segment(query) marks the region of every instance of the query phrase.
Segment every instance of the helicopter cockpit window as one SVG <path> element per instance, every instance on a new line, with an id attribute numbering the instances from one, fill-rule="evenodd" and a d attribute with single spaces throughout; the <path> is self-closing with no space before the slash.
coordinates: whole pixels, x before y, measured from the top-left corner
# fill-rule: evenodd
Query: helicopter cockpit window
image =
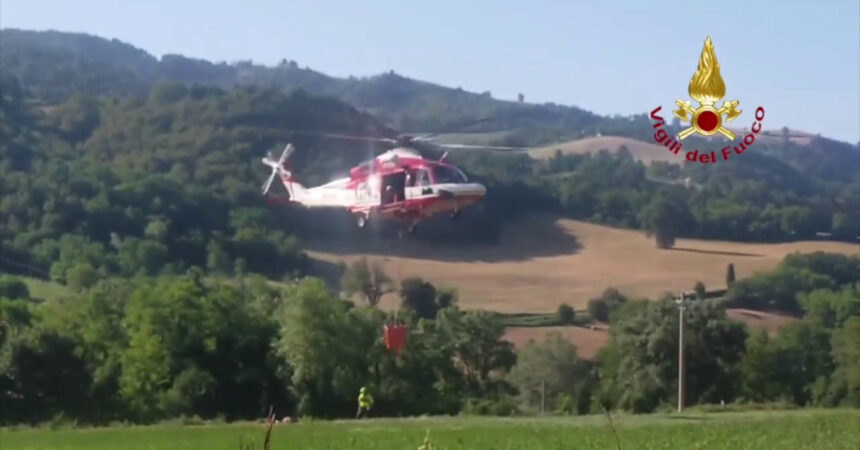
<path id="1" fill-rule="evenodd" d="M 439 184 L 450 183 L 464 183 L 467 181 L 465 175 L 457 169 L 444 166 L 437 166 L 433 168 L 435 183 Z"/>
<path id="2" fill-rule="evenodd" d="M 429 186 L 431 183 L 429 178 L 429 174 L 427 170 L 417 170 L 415 176 L 416 181 L 415 186 Z"/>

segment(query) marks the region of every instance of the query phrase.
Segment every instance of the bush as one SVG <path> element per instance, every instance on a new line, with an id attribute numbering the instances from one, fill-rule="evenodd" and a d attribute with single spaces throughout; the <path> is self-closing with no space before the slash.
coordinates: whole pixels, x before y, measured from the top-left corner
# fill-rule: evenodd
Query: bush
<path id="1" fill-rule="evenodd" d="M 520 414 L 517 400 L 513 397 L 507 396 L 496 399 L 470 399 L 465 402 L 463 410 L 464 414 L 471 415 L 502 416 L 512 416 Z"/>
<path id="2" fill-rule="evenodd" d="M 595 320 L 603 322 L 608 322 L 610 310 L 609 305 L 607 301 L 602 299 L 593 299 L 588 302 L 587 310 L 590 316 Z"/>
<path id="3" fill-rule="evenodd" d="M 576 412 L 575 409 L 575 405 L 573 397 L 567 393 L 562 393 L 558 395 L 556 410 L 554 412 L 560 415 L 572 415 Z"/>
<path id="4" fill-rule="evenodd" d="M 4 275 L 0 277 L 0 297 L 11 299 L 26 299 L 30 298 L 30 293 L 27 285 L 17 277 Z"/>
<path id="5" fill-rule="evenodd" d="M 575 317 L 575 310 L 570 306 L 566 304 L 560 304 L 557 310 L 557 315 L 560 322 L 564 324 L 573 324 Z"/>
<path id="6" fill-rule="evenodd" d="M 610 322 L 611 313 L 620 307 L 628 301 L 627 297 L 620 293 L 617 289 L 610 287 L 605 290 L 598 299 L 593 299 L 588 302 L 588 314 L 594 319 L 603 322 Z"/>

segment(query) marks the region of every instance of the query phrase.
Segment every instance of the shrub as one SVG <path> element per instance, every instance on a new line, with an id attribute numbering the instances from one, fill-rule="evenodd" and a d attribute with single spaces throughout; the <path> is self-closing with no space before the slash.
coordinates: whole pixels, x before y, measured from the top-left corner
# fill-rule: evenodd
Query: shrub
<path id="1" fill-rule="evenodd" d="M 557 310 L 557 315 L 560 322 L 564 324 L 573 324 L 575 317 L 575 310 L 570 306 L 566 304 L 560 304 Z"/>

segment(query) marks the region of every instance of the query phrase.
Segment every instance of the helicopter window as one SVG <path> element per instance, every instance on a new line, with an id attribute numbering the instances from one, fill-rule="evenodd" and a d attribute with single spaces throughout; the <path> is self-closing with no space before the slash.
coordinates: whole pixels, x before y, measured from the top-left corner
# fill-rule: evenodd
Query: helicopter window
<path id="1" fill-rule="evenodd" d="M 457 169 L 444 166 L 437 166 L 433 168 L 435 183 L 439 184 L 448 183 L 465 183 L 466 179 L 465 175 Z"/>
<path id="2" fill-rule="evenodd" d="M 430 183 L 429 175 L 427 170 L 418 170 L 415 175 L 415 181 L 416 179 L 415 186 L 428 186 L 432 183 Z"/>

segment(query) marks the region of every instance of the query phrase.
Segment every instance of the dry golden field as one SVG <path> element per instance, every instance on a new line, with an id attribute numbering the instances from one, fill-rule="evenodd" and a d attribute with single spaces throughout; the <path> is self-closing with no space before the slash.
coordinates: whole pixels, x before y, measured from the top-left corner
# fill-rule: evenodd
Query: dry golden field
<path id="1" fill-rule="evenodd" d="M 382 263 L 387 273 L 396 280 L 411 276 L 420 276 L 438 286 L 451 286 L 458 290 L 460 306 L 466 309 L 482 309 L 503 312 L 552 312 L 563 302 L 579 310 L 585 309 L 589 299 L 596 297 L 607 287 L 612 286 L 631 296 L 653 298 L 666 291 L 690 290 L 699 279 L 710 289 L 724 289 L 726 265 L 733 262 L 738 279 L 773 269 L 788 253 L 821 251 L 860 254 L 860 245 L 830 242 L 801 242 L 777 244 L 743 243 L 679 239 L 674 249 L 660 251 L 644 233 L 546 216 L 536 216 L 512 224 L 506 228 L 501 244 L 490 247 L 441 248 L 421 245 L 407 239 L 395 242 L 381 241 L 309 243 L 313 257 L 330 262 L 349 262 L 364 256 Z M 577 346 L 580 356 L 592 359 L 610 338 L 606 324 L 596 324 L 595 328 L 579 327 L 508 328 L 506 338 L 520 347 L 532 338 L 539 341 L 550 331 L 559 331 Z M 763 327 L 774 333 L 781 325 L 796 319 L 773 313 L 736 309 L 728 312 L 729 316 L 742 321 L 752 328 Z M 383 298 L 382 307 L 391 308 L 398 304 L 394 293 Z"/>
<path id="2" fill-rule="evenodd" d="M 536 159 L 552 158 L 558 149 L 564 154 L 596 154 L 603 148 L 614 154 L 623 145 L 629 150 L 634 158 L 647 164 L 654 161 L 662 161 L 679 164 L 684 162 L 683 155 L 676 155 L 668 151 L 667 147 L 657 144 L 652 140 L 646 141 L 631 138 L 616 136 L 595 136 L 552 144 L 530 150 L 530 155 Z M 815 135 L 795 130 L 790 130 L 789 140 L 801 145 L 808 145 Z M 769 130 L 757 136 L 764 142 L 782 142 L 782 130 Z M 730 127 L 735 133 L 742 136 L 749 133 L 749 129 Z"/>
<path id="3" fill-rule="evenodd" d="M 598 323 L 593 326 L 541 327 L 510 327 L 506 330 L 505 339 L 513 343 L 517 349 L 522 348 L 530 339 L 539 342 L 544 340 L 547 334 L 554 332 L 558 332 L 570 342 L 576 346 L 578 355 L 583 359 L 593 360 L 597 354 L 609 341 L 609 328 L 606 324 Z M 746 323 L 750 329 L 765 328 L 772 336 L 781 326 L 800 319 L 777 313 L 757 311 L 745 309 L 730 309 L 726 312 L 729 317 Z"/>
<path id="4" fill-rule="evenodd" d="M 364 256 L 382 263 L 387 273 L 396 280 L 411 276 L 420 276 L 437 285 L 456 287 L 460 305 L 468 309 L 484 309 L 502 312 L 554 312 L 560 303 L 566 303 L 577 309 L 585 308 L 589 299 L 596 297 L 607 287 L 613 286 L 629 296 L 655 297 L 666 291 L 690 290 L 699 279 L 710 289 L 724 288 L 726 266 L 733 262 L 738 279 L 774 268 L 787 253 L 821 251 L 860 254 L 860 245 L 830 242 L 802 242 L 775 244 L 742 243 L 680 239 L 672 250 L 659 250 L 644 233 L 545 216 L 535 216 L 507 226 L 500 245 L 488 247 L 429 247 L 406 239 L 395 242 L 370 239 L 360 242 L 308 242 L 310 256 L 330 262 L 348 262 Z M 383 301 L 383 308 L 396 305 L 396 296 L 390 293 Z"/>

